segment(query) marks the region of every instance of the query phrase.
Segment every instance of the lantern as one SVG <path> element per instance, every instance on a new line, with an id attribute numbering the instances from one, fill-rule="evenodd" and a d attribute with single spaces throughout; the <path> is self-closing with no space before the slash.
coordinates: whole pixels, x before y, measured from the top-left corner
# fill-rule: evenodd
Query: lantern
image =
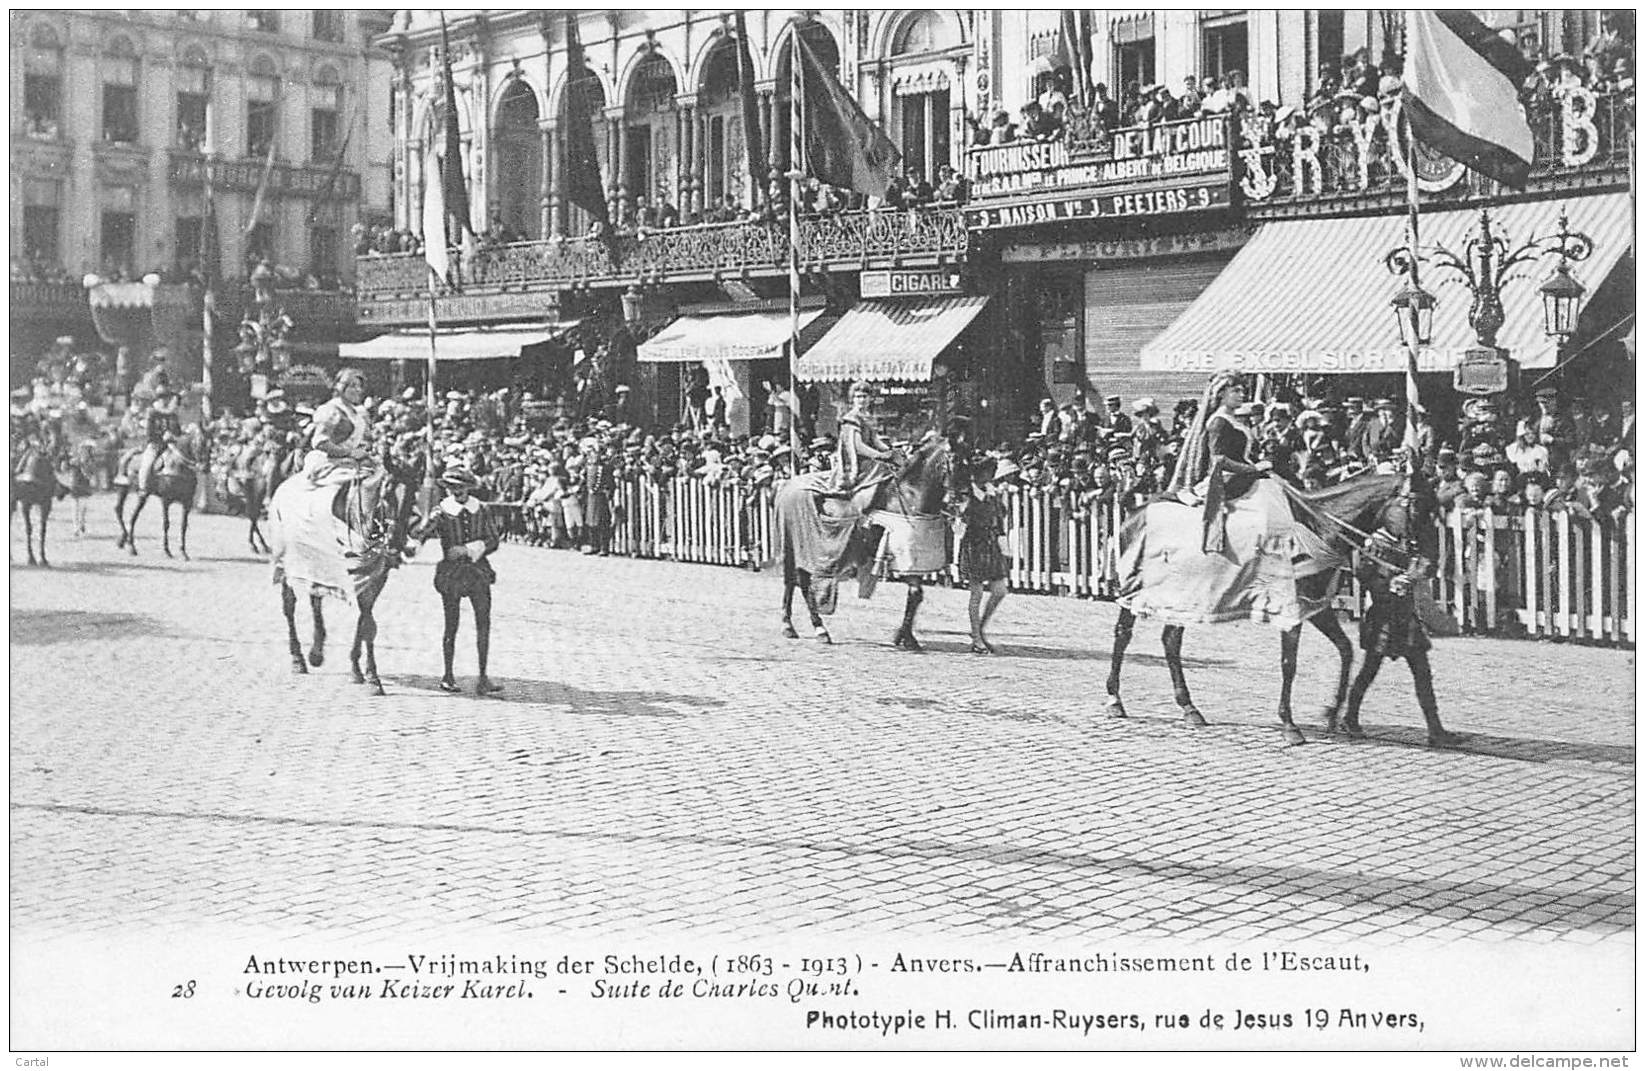
<path id="1" fill-rule="evenodd" d="M 1408 349 L 1416 350 L 1428 345 L 1432 340 L 1432 325 L 1434 310 L 1437 305 L 1436 299 L 1413 280 L 1407 283 L 1392 300 L 1391 304 L 1395 311 L 1401 338 Z"/>
<path id="2" fill-rule="evenodd" d="M 1581 299 L 1586 289 L 1570 274 L 1566 261 L 1562 258 L 1554 272 L 1539 288 L 1544 304 L 1545 330 L 1548 335 L 1563 340 L 1569 338 L 1576 330 Z"/>

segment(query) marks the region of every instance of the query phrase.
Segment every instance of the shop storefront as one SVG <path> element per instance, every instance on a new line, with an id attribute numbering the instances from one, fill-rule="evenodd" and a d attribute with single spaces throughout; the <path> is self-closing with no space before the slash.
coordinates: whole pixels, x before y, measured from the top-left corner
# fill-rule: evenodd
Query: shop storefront
<path id="1" fill-rule="evenodd" d="M 883 429 L 892 439 L 912 441 L 956 412 L 973 413 L 982 399 L 978 377 L 985 348 L 976 324 L 990 297 L 964 293 L 964 280 L 956 270 L 864 271 L 858 279 L 861 298 L 795 366 L 799 381 L 814 385 L 819 393 L 818 431 L 829 434 L 846 405 L 849 383 L 863 379 L 880 385 L 881 392 L 876 408 Z"/>
<path id="2" fill-rule="evenodd" d="M 1000 263 L 1004 302 L 991 391 L 1016 423 L 1027 421 L 1045 396 L 1061 404 L 1083 392 L 1166 398 L 1199 396 L 1204 377 L 1178 371 L 1146 369 L 1140 363 L 1141 348 L 1171 324 L 1225 268 L 1251 232 L 1236 222 L 1228 117 L 1213 116 L 1115 132 L 1112 136 L 974 148 L 967 157 L 974 201 L 967 206 L 967 220 Z"/>

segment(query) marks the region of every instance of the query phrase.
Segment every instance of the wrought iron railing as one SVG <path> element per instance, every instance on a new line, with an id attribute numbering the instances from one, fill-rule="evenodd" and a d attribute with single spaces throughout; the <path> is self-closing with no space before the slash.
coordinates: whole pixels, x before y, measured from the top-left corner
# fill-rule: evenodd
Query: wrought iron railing
<path id="1" fill-rule="evenodd" d="M 528 241 L 482 249 L 466 260 L 457 255 L 459 275 L 465 287 L 516 289 L 531 287 L 572 288 L 583 285 L 614 284 L 638 279 L 658 281 L 776 273 L 786 270 L 788 242 L 787 224 L 749 221 L 676 228 L 615 237 L 611 242 L 595 238 Z M 963 261 L 968 235 L 962 215 L 956 207 L 928 206 L 912 210 L 876 210 L 810 217 L 801 221 L 800 257 L 806 266 L 888 264 L 917 260 Z M 422 253 L 367 255 L 356 259 L 357 288 L 363 299 L 426 292 L 428 272 Z"/>
<path id="2" fill-rule="evenodd" d="M 55 317 L 78 316 L 90 317 L 86 291 L 80 283 L 71 281 L 24 281 L 10 280 L 9 297 L 11 315 L 14 321 L 27 317 L 51 316 Z"/>

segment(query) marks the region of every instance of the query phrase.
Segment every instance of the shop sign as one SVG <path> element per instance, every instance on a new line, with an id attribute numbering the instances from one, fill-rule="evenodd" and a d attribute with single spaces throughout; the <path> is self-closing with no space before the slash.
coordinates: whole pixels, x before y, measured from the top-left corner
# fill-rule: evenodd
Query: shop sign
<path id="1" fill-rule="evenodd" d="M 1111 137 L 1084 141 L 1069 139 L 981 147 L 968 153 L 966 162 L 972 200 L 1017 196 L 1034 191 L 1136 184 L 1212 174 L 1231 176 L 1227 116 L 1220 115 L 1118 130 Z"/>
<path id="2" fill-rule="evenodd" d="M 886 271 L 863 271 L 860 276 L 860 296 L 864 298 L 939 295 L 963 294 L 962 279 L 958 272 L 939 270 L 915 271 Z"/>
<path id="3" fill-rule="evenodd" d="M 1506 392 L 1508 385 L 1508 364 L 1498 351 L 1484 348 L 1472 348 L 1465 351 L 1456 366 L 1453 376 L 1453 385 L 1458 392 L 1473 395 L 1488 395 Z"/>
<path id="4" fill-rule="evenodd" d="M 1139 238 L 1008 243 L 1001 248 L 1001 260 L 1007 263 L 1027 263 L 1053 261 L 1118 261 L 1200 253 L 1234 251 L 1243 247 L 1254 232 L 1255 227 L 1236 227 Z"/>
<path id="5" fill-rule="evenodd" d="M 331 388 L 331 376 L 321 367 L 309 364 L 298 364 L 290 367 L 279 375 L 280 386 L 294 402 L 311 399 L 322 400 L 329 395 Z"/>
<path id="6" fill-rule="evenodd" d="M 1226 370 L 1250 373 L 1290 373 L 1305 372 L 1331 374 L 1402 373 L 1407 369 L 1408 353 L 1402 346 L 1388 349 L 1293 350 L 1273 351 L 1230 350 L 1163 351 L 1144 348 L 1141 363 L 1143 370 L 1210 373 Z M 1446 372 L 1457 368 L 1467 353 L 1461 349 L 1429 348 L 1419 351 L 1418 372 Z"/>
<path id="7" fill-rule="evenodd" d="M 1227 182 L 1181 187 L 1142 189 L 1050 200 L 1001 204 L 996 206 L 970 204 L 965 213 L 967 226 L 978 229 L 1025 226 L 1077 219 L 1148 217 L 1223 208 L 1230 204 L 1230 188 Z"/>

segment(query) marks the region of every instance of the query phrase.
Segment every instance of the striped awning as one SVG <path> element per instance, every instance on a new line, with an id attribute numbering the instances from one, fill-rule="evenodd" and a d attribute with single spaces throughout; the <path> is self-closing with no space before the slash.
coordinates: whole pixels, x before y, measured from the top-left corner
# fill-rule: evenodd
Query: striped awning
<path id="1" fill-rule="evenodd" d="M 1383 266 L 1384 254 L 1405 241 L 1406 216 L 1273 222 L 1265 224 L 1185 312 L 1141 351 L 1141 367 L 1146 370 L 1347 373 L 1403 372 L 1407 360 L 1390 302 L 1403 283 Z M 1627 194 L 1614 193 L 1491 207 L 1491 231 L 1513 248 L 1530 239 L 1557 233 L 1561 209 L 1567 211 L 1569 230 L 1586 234 L 1595 243 L 1591 258 L 1570 268 L 1592 295 L 1633 242 L 1634 211 Z M 1558 341 L 1545 335 L 1543 307 L 1537 288 L 1556 262 L 1552 257 L 1520 268 L 1501 294 L 1506 317 L 1496 342 L 1525 368 L 1551 368 L 1557 363 Z M 1432 346 L 1420 354 L 1421 371 L 1450 371 L 1476 339 L 1466 317 L 1473 298 L 1456 274 L 1425 267 L 1421 285 L 1437 297 Z M 1422 246 L 1441 245 L 1461 256 L 1479 224 L 1478 210 L 1424 213 L 1420 220 Z"/>
<path id="2" fill-rule="evenodd" d="M 640 362 L 702 362 L 722 360 L 754 360 L 782 358 L 792 330 L 789 313 L 785 311 L 763 311 L 748 313 L 704 316 L 692 315 L 680 316 L 654 336 L 637 347 Z M 820 308 L 800 311 L 799 321 L 802 330 L 821 314 Z"/>
<path id="3" fill-rule="evenodd" d="M 435 353 L 439 361 L 464 361 L 519 357 L 522 348 L 551 340 L 570 328 L 574 322 L 548 325 L 486 329 L 441 330 L 436 336 Z M 350 361 L 411 359 L 426 360 L 430 353 L 428 331 L 407 330 L 391 332 L 360 343 L 344 343 L 338 346 L 338 357 Z"/>
<path id="4" fill-rule="evenodd" d="M 799 380 L 811 382 L 832 382 L 862 379 L 874 381 L 930 381 L 933 364 L 938 355 L 967 327 L 989 300 L 987 296 L 955 296 L 918 299 L 865 299 L 845 313 L 831 331 L 800 359 L 796 369 Z"/>

